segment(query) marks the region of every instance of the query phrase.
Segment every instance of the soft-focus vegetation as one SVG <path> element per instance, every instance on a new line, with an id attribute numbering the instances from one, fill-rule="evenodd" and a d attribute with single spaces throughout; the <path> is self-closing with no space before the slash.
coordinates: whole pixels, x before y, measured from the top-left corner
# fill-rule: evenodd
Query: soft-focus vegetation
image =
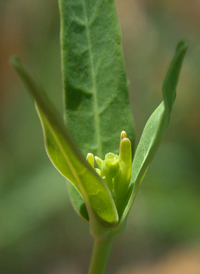
<path id="1" fill-rule="evenodd" d="M 59 14 L 56 0 L 33 1 L 21 0 L 1 0 L 0 7 L 0 155 L 0 273 L 5 274 L 18 273 L 22 274 L 49 273 L 85 273 L 93 244 L 86 225 L 75 214 L 69 202 L 65 182 L 53 167 L 47 158 L 43 146 L 43 137 L 33 105 L 14 72 L 8 63 L 9 57 L 15 52 L 42 82 L 61 114 L 62 105 L 59 34 Z M 197 245 L 200 240 L 200 135 L 200 40 L 199 36 L 200 26 L 200 6 L 198 1 L 182 1 L 176 0 L 150 1 L 144 0 L 140 1 L 116 0 L 122 29 L 126 64 L 130 81 L 130 93 L 132 110 L 135 118 L 137 136 L 138 140 L 146 120 L 161 100 L 161 84 L 174 51 L 174 47 L 180 39 L 187 38 L 190 42 L 190 48 L 185 60 L 177 91 L 177 98 L 172 115 L 171 123 L 160 148 L 149 170 L 132 209 L 126 231 L 117 241 L 111 255 L 108 271 L 116 272 L 115 260 L 122 267 L 133 266 L 162 257 L 164 253 L 178 246 Z"/>

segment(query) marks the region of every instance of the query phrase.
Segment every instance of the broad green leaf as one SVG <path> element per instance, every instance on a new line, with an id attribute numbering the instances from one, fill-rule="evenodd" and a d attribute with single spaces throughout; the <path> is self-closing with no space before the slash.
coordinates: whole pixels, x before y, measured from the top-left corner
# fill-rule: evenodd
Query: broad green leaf
<path id="1" fill-rule="evenodd" d="M 131 178 L 131 186 L 133 189 L 133 193 L 132 193 L 125 211 L 122 220 L 126 217 L 129 211 L 135 197 L 137 193 L 139 187 L 145 175 L 145 173 L 159 146 L 161 139 L 167 128 L 169 123 L 172 106 L 175 100 L 176 94 L 176 89 L 181 68 L 184 57 L 186 52 L 188 48 L 188 43 L 185 41 L 181 41 L 178 45 L 174 57 L 166 75 L 163 85 L 163 96 L 164 100 L 153 113 L 149 119 L 144 129 L 133 159 Z"/>
<path id="2" fill-rule="evenodd" d="M 107 187 L 103 181 L 89 164 L 84 157 L 62 121 L 58 116 L 49 102 L 44 95 L 43 90 L 40 85 L 36 82 L 24 68 L 17 57 L 12 57 L 11 62 L 23 81 L 31 95 L 35 101 L 42 125 L 46 141 L 47 151 L 52 162 L 59 168 L 64 168 L 63 162 L 65 159 L 66 170 L 70 170 L 69 178 L 79 191 L 83 197 L 87 207 L 88 212 L 91 218 L 95 220 L 97 219 L 109 225 L 116 225 L 118 221 L 118 214 L 112 197 Z M 61 172 L 63 174 L 67 171 Z M 59 166 L 60 161 L 61 165 Z"/>
<path id="3" fill-rule="evenodd" d="M 102 159 L 107 152 L 118 153 L 118 140 L 121 131 L 125 129 L 134 147 L 134 125 L 129 103 L 127 81 L 123 57 L 121 42 L 121 37 L 115 4 L 115 0 L 59 0 L 60 11 L 61 15 L 61 32 L 62 60 L 63 78 L 65 101 L 65 121 L 68 127 L 75 137 L 78 144 L 85 156 L 90 152 Z"/>

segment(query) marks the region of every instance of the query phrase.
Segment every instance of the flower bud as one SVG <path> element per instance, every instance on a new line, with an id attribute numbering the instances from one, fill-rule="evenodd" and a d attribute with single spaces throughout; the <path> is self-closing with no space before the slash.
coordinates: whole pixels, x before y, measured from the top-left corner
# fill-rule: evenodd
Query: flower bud
<path id="1" fill-rule="evenodd" d="M 90 165 L 94 168 L 94 155 L 92 153 L 88 153 L 86 159 Z"/>
<path id="2" fill-rule="evenodd" d="M 119 170 L 119 156 L 115 154 L 111 153 L 107 153 L 105 157 L 105 159 L 102 163 L 101 168 L 102 171 L 102 175 L 107 177 L 110 178 L 114 178 Z"/>
<path id="3" fill-rule="evenodd" d="M 132 156 L 131 143 L 129 139 L 125 137 L 121 139 L 120 146 L 119 165 L 120 167 L 119 171 L 114 179 L 114 183 L 115 201 L 116 205 L 119 215 L 120 218 L 122 214 L 126 205 L 127 199 L 128 198 L 129 186 L 131 176 L 132 160 Z"/>

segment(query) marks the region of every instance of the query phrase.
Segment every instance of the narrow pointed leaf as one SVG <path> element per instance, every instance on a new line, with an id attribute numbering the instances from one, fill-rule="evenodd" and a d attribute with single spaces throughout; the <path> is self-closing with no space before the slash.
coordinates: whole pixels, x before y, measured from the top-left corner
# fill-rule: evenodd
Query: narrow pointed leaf
<path id="1" fill-rule="evenodd" d="M 51 161 L 58 170 L 63 176 L 67 178 L 67 184 L 71 202 L 75 210 L 78 214 L 81 217 L 86 221 L 90 220 L 89 219 L 88 214 L 84 200 L 80 192 L 80 190 L 74 177 L 66 161 L 65 157 L 55 139 L 51 131 L 46 123 L 44 118 L 42 118 L 43 116 L 36 104 L 36 109 L 40 118 L 43 129 L 45 140 L 45 145 L 47 153 Z"/>
<path id="2" fill-rule="evenodd" d="M 65 121 L 68 127 L 75 137 L 78 144 L 85 156 L 90 152 L 102 158 L 107 152 L 111 151 L 114 153 L 118 153 L 118 138 L 121 131 L 125 129 L 134 147 L 134 125 L 129 103 L 127 81 L 122 51 L 120 30 L 114 0 L 109 1 L 105 0 L 59 0 L 61 19 L 62 69 L 63 67 L 63 77 L 65 101 Z"/>
<path id="3" fill-rule="evenodd" d="M 176 89 L 181 68 L 184 57 L 186 52 L 188 48 L 188 43 L 185 41 L 180 41 L 178 45 L 174 57 L 166 75 L 163 85 L 163 96 L 164 100 L 153 113 L 149 119 L 144 129 L 133 159 L 131 179 L 131 187 L 133 188 L 133 192 L 127 206 L 123 216 L 122 220 L 126 217 L 129 211 L 135 197 L 137 193 L 139 186 L 143 179 L 146 171 L 157 150 L 160 143 L 161 139 L 167 128 L 169 123 L 172 106 L 174 102 L 176 95 Z"/>
<path id="4" fill-rule="evenodd" d="M 85 159 L 78 147 L 60 118 L 58 116 L 49 102 L 44 95 L 43 90 L 40 85 L 36 82 L 24 68 L 17 57 L 12 57 L 11 63 L 18 73 L 36 103 L 37 108 L 43 128 L 46 141 L 47 151 L 52 162 L 59 168 L 60 158 L 61 160 L 61 167 L 64 168 L 63 163 L 64 159 L 68 170 L 70 170 L 69 176 L 72 182 L 80 192 L 84 199 L 90 216 L 101 221 L 109 224 L 110 225 L 114 225 L 118 222 L 118 217 L 115 205 L 111 195 L 107 187 L 103 181 Z"/>

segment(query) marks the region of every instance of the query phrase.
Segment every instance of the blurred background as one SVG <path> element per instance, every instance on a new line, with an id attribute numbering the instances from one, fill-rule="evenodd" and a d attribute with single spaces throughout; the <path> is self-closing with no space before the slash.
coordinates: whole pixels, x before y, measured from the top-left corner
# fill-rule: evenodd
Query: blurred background
<path id="1" fill-rule="evenodd" d="M 142 185 L 132 209 L 124 234 L 118 238 L 113 248 L 106 273 L 125 274 L 169 274 L 200 274 L 200 34 L 200 0 L 134 0 L 116 0 L 122 32 L 125 59 L 130 85 L 130 97 L 132 110 L 135 120 L 138 141 L 147 119 L 162 99 L 161 88 L 162 82 L 178 41 L 184 38 L 189 39 L 190 47 L 185 59 L 177 91 L 177 99 L 175 103 L 170 126 Z M 93 243 L 87 225 L 77 216 L 69 202 L 65 181 L 52 166 L 45 153 L 41 127 L 32 102 L 15 72 L 9 64 L 9 57 L 15 53 L 40 81 L 47 91 L 49 96 L 62 113 L 62 92 L 60 61 L 59 30 L 59 16 L 57 0 L 30 1 L 24 0 L 0 0 L 0 274 L 65 274 L 87 274 Z"/>

